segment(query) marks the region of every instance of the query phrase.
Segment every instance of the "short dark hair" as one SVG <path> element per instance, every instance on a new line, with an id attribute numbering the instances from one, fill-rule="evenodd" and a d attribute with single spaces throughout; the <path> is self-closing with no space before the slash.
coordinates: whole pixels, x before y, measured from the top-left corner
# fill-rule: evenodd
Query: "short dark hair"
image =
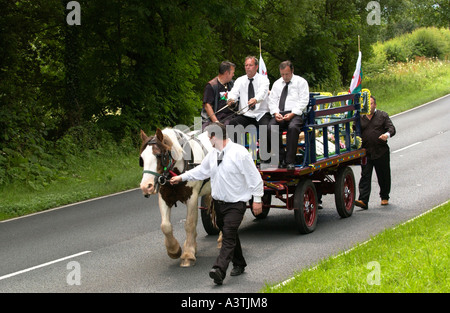
<path id="1" fill-rule="evenodd" d="M 226 126 L 222 123 L 218 122 L 214 122 L 206 126 L 205 130 L 209 135 L 209 137 L 213 137 L 214 136 L 219 138 L 220 139 L 225 140 L 227 139 Z"/>
<path id="2" fill-rule="evenodd" d="M 291 70 L 292 72 L 294 69 L 294 67 L 291 61 L 287 60 L 282 62 L 281 62 L 279 66 L 279 69 L 282 70 L 286 68 L 287 67 L 289 67 Z"/>
<path id="3" fill-rule="evenodd" d="M 231 70 L 231 67 L 235 68 L 237 66 L 233 63 L 228 61 L 223 61 L 219 66 L 219 74 L 224 74 L 226 72 Z"/>

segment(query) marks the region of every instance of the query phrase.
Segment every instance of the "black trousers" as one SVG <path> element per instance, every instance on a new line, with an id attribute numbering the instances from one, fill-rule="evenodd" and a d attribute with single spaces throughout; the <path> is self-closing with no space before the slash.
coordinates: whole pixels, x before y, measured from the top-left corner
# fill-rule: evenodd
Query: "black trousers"
<path id="1" fill-rule="evenodd" d="M 268 125 L 271 119 L 271 117 L 270 113 L 266 113 L 258 122 L 255 118 L 248 117 L 243 115 L 238 115 L 232 119 L 230 120 L 229 125 L 238 126 L 236 125 L 241 125 L 245 128 L 249 125 L 253 125 L 255 126 L 257 130 L 260 125 Z M 242 144 L 245 143 L 244 138 L 238 138 L 238 134 L 236 132 L 233 137 L 231 139 L 236 143 Z"/>
<path id="2" fill-rule="evenodd" d="M 389 200 L 389 196 L 391 187 L 390 157 L 390 153 L 389 151 L 381 157 L 377 159 L 373 159 L 367 158 L 367 164 L 363 165 L 361 171 L 361 178 L 359 184 L 359 200 L 363 201 L 364 203 L 368 204 L 370 196 L 371 190 L 371 184 L 373 169 L 375 168 L 376 173 L 380 190 L 379 194 L 382 200 Z"/>
<path id="3" fill-rule="evenodd" d="M 301 130 L 303 123 L 303 118 L 299 115 L 297 115 L 288 122 L 284 121 L 278 123 L 275 118 L 272 118 L 269 123 L 268 132 L 269 148 L 271 144 L 270 140 L 272 131 L 278 133 L 273 136 L 278 135 L 279 137 L 279 161 L 285 160 L 287 164 L 291 164 L 295 163 L 295 159 L 298 146 L 298 141 Z M 287 130 L 286 143 L 286 151 L 284 148 L 283 143 L 281 137 L 284 130 Z M 277 152 L 273 149 L 276 147 L 272 147 L 272 154 Z M 278 131 L 276 129 L 275 125 L 279 125 Z"/>
<path id="4" fill-rule="evenodd" d="M 215 201 L 214 206 L 216 213 L 216 219 L 217 225 L 222 232 L 222 246 L 219 254 L 212 268 L 219 268 L 225 275 L 230 262 L 230 260 L 234 266 L 247 266 L 246 262 L 243 256 L 242 250 L 238 234 L 238 229 L 241 223 L 246 210 L 246 202 L 226 203 L 220 203 L 219 201 Z"/>

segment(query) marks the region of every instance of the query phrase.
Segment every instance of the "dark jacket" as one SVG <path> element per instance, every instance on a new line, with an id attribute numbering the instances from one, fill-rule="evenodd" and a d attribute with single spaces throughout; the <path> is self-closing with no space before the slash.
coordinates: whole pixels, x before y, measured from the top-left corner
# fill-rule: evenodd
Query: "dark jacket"
<path id="1" fill-rule="evenodd" d="M 391 137 L 395 135 L 396 130 L 388 114 L 384 111 L 376 110 L 370 121 L 366 115 L 361 115 L 361 127 L 362 147 L 366 149 L 368 158 L 373 159 L 377 159 L 384 155 L 385 153 L 389 153 L 389 147 L 386 140 L 385 142 L 378 137 L 388 131 Z"/>

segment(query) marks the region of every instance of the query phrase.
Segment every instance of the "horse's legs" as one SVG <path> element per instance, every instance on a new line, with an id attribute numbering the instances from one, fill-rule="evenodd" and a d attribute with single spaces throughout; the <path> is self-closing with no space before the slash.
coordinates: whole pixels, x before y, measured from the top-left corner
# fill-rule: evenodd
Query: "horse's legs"
<path id="1" fill-rule="evenodd" d="M 185 224 L 186 238 L 183 248 L 183 253 L 181 256 L 181 267 L 189 267 L 195 265 L 196 258 L 197 244 L 196 242 L 197 232 L 196 230 L 198 218 L 198 194 L 193 194 L 190 199 L 186 202 L 187 210 L 187 216 Z"/>
<path id="2" fill-rule="evenodd" d="M 173 231 L 172 226 L 170 220 L 170 216 L 171 208 L 166 205 L 165 201 L 162 200 L 160 195 L 159 198 L 159 205 L 161 216 L 162 221 L 161 222 L 161 229 L 165 237 L 165 243 L 168 255 L 175 260 L 181 256 L 181 248 L 178 242 L 173 235 Z"/>

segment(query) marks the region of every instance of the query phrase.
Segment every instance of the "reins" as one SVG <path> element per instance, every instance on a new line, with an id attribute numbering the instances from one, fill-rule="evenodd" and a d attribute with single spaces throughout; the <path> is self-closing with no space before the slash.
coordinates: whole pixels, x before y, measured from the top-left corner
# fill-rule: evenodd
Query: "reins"
<path id="1" fill-rule="evenodd" d="M 161 159 L 161 164 L 163 167 L 163 173 L 159 173 L 154 171 L 148 170 L 143 170 L 143 174 L 150 174 L 155 176 L 156 178 L 155 188 L 157 193 L 159 191 L 159 187 L 165 185 L 171 177 L 180 175 L 173 171 L 175 164 L 174 160 L 169 149 L 165 153 L 155 154 L 156 157 Z M 189 144 L 189 140 L 183 136 L 189 136 L 181 131 L 174 130 L 175 134 L 177 137 L 178 143 L 183 149 L 183 153 L 184 167 L 182 173 L 183 173 L 187 170 L 189 165 L 186 154 L 185 148 L 186 144 Z M 146 146 L 153 145 L 157 144 L 156 137 L 149 140 L 146 144 Z M 196 140 L 202 148 L 205 154 L 207 153 L 206 149 L 200 141 Z M 144 166 L 142 158 L 140 158 L 140 164 L 142 168 Z M 192 147 L 190 150 L 191 154 L 191 158 L 193 158 L 192 151 Z"/>
<path id="2" fill-rule="evenodd" d="M 154 175 L 157 179 L 155 184 L 155 188 L 158 193 L 159 187 L 165 185 L 171 176 L 177 176 L 177 174 L 173 172 L 174 163 L 170 151 L 164 152 L 166 153 L 155 154 L 156 157 L 161 159 L 161 164 L 163 167 L 163 174 L 149 170 L 143 170 L 143 174 L 149 174 Z M 155 137 L 147 142 L 146 146 L 153 145 L 157 144 Z M 140 164 L 142 167 L 144 166 L 142 158 L 140 160 Z"/>

